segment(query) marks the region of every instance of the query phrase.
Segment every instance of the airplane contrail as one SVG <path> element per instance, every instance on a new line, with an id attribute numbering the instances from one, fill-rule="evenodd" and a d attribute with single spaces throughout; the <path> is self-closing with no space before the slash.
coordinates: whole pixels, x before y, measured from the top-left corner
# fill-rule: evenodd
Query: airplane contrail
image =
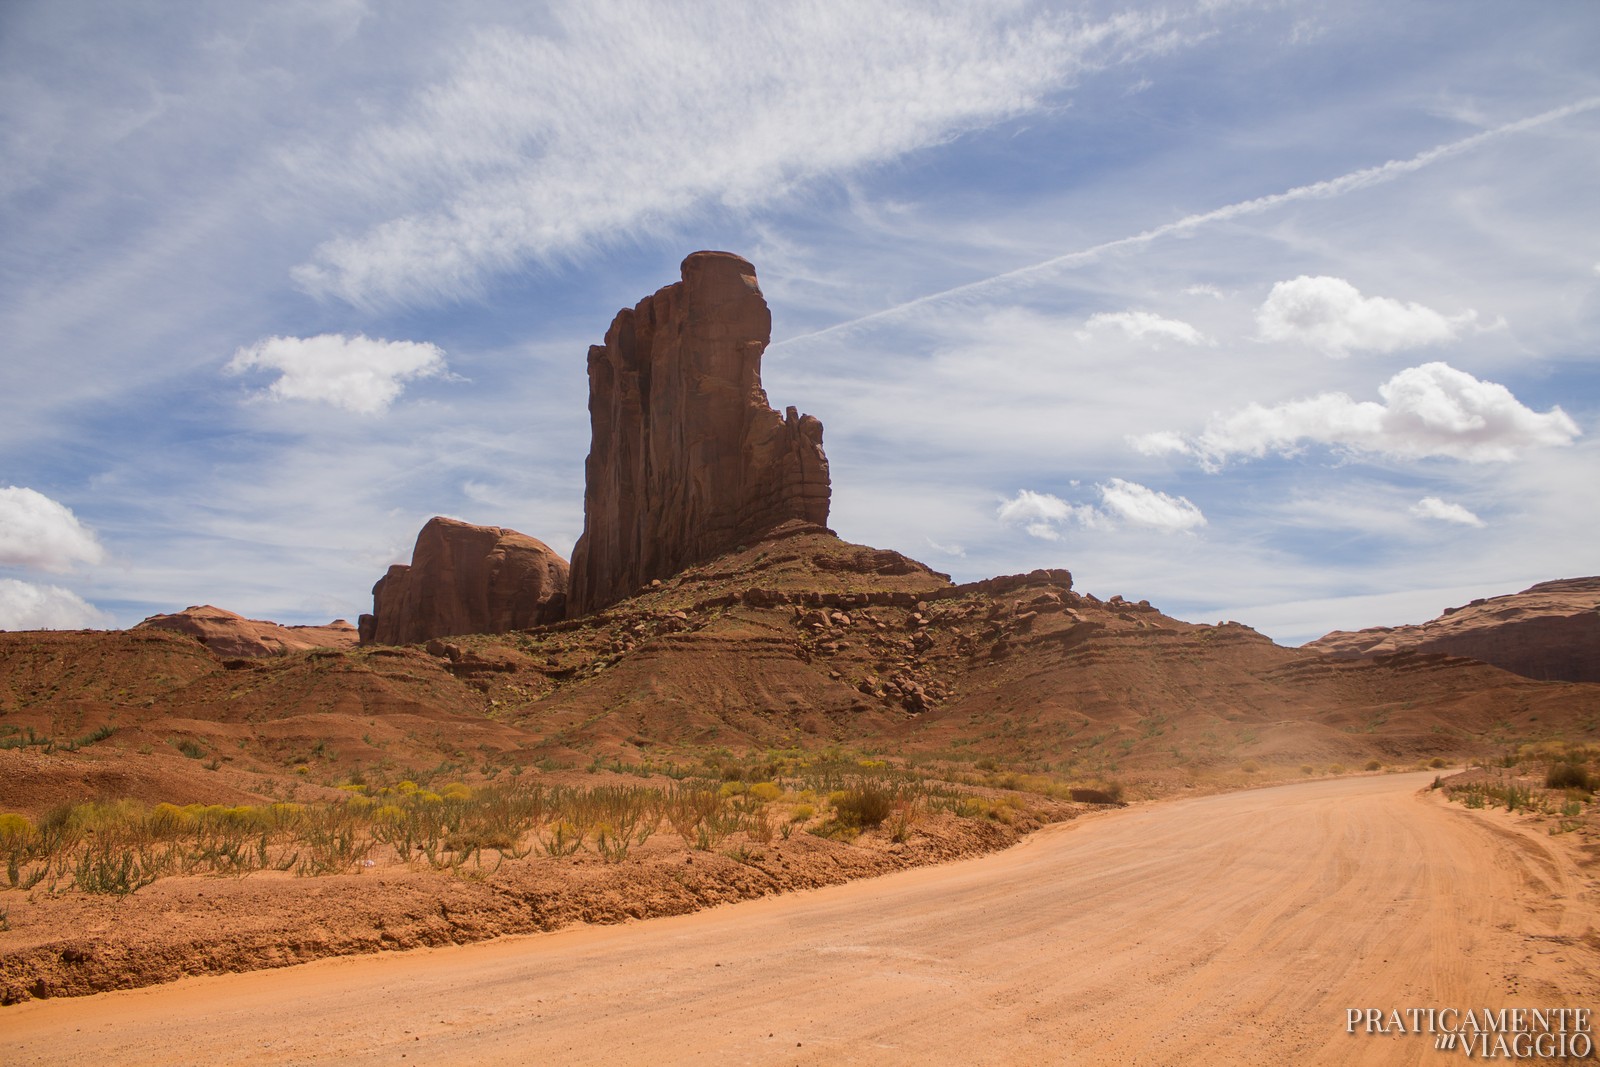
<path id="1" fill-rule="evenodd" d="M 1600 95 L 1578 101 L 1489 129 L 1459 140 L 1440 145 L 1406 159 L 1390 161 L 1333 178 L 1198 213 L 1141 232 L 926 295 L 852 319 L 774 343 L 773 348 L 830 335 L 952 297 L 975 294 L 1017 279 L 1054 268 L 1090 262 L 1109 251 L 1147 244 L 1160 238 L 1211 223 L 1260 213 L 1293 201 L 1333 198 L 1360 189 L 1383 184 L 1505 135 L 1525 131 L 1600 107 Z"/>

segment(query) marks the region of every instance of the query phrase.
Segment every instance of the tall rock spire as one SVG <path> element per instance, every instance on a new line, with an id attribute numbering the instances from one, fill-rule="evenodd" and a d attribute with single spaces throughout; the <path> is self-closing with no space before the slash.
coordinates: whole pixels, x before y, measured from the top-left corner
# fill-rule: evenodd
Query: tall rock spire
<path id="1" fill-rule="evenodd" d="M 826 525 L 831 488 L 820 421 L 789 406 L 784 416 L 770 407 L 760 377 L 760 358 L 770 339 L 771 317 L 750 262 L 726 252 L 696 252 L 682 262 L 682 278 L 615 316 L 603 345 L 591 347 L 588 358 L 592 443 L 586 466 L 585 529 L 572 554 L 570 615 L 588 614 L 628 596 L 653 579 L 667 577 L 793 518 Z"/>

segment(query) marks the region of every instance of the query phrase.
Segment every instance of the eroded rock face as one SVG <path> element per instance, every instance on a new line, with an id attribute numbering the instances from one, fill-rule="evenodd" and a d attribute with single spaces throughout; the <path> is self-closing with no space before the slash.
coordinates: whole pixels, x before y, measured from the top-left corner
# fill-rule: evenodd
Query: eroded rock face
<path id="1" fill-rule="evenodd" d="M 789 407 L 782 416 L 770 407 L 760 379 L 760 358 L 770 339 L 771 317 L 750 262 L 726 252 L 697 252 L 682 262 L 682 279 L 616 315 L 603 345 L 591 347 L 588 359 L 592 440 L 586 467 L 585 530 L 573 553 L 571 615 L 587 614 L 633 594 L 653 579 L 663 579 L 749 540 L 779 524 L 796 519 L 825 526 L 831 487 L 819 420 Z"/>
<path id="2" fill-rule="evenodd" d="M 248 619 L 235 613 L 209 605 L 189 606 L 178 613 L 154 615 L 137 624 L 133 629 L 162 629 L 190 635 L 198 639 L 214 652 L 225 657 L 264 657 L 317 648 L 348 648 L 357 644 L 357 628 L 341 618 L 323 626 L 284 626 L 274 622 Z"/>
<path id="3" fill-rule="evenodd" d="M 360 617 L 361 644 L 411 644 L 457 634 L 500 633 L 561 620 L 566 613 L 569 564 L 540 540 L 509 529 L 477 525 L 435 516 L 420 531 L 410 565 L 396 564 L 373 586 L 374 613 Z"/>
<path id="4" fill-rule="evenodd" d="M 1335 631 L 1303 646 L 1342 659 L 1369 657 L 1410 650 L 1467 657 L 1539 680 L 1600 682 L 1600 576 L 1542 582 L 1516 594 L 1475 600 L 1465 606 L 1448 609 L 1438 618 L 1419 625 L 1370 628 L 1355 632 Z"/>

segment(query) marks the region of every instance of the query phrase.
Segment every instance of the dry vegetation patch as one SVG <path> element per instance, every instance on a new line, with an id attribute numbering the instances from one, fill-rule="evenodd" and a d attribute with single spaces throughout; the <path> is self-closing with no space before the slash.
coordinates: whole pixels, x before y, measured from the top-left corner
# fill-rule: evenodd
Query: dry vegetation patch
<path id="1" fill-rule="evenodd" d="M 125 800 L 57 805 L 36 817 L 0 814 L 0 855 L 6 870 L 0 893 L 0 1003 L 148 984 L 190 974 L 279 966 L 328 955 L 468 941 L 550 929 L 575 921 L 610 922 L 685 912 L 717 903 L 831 883 L 1002 848 L 1034 827 L 1076 815 L 1075 790 L 1103 803 L 1106 783 L 1088 787 L 1037 775 L 1010 778 L 999 788 L 835 751 L 771 753 L 741 760 L 716 754 L 689 770 L 592 765 L 588 773 L 506 775 L 474 784 L 417 777 L 344 783 L 337 799 L 305 803 L 151 805 Z"/>

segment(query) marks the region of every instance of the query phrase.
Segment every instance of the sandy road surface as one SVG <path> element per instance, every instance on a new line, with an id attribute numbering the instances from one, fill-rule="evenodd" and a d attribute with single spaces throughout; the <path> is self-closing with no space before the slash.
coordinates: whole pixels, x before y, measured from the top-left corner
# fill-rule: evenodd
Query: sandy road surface
<path id="1" fill-rule="evenodd" d="M 0 1009 L 0 1063 L 485 1063 L 1082 1063 L 1460 1063 L 1426 1037 L 1346 1034 L 1346 1008 L 1598 1006 L 1600 955 L 1584 938 L 1597 926 L 1594 883 L 1548 840 L 1493 813 L 1466 811 L 1419 792 L 1431 775 L 1403 775 L 1319 782 L 1140 807 L 1052 828 L 997 856 L 630 926 L 575 929 L 472 946 L 353 959 Z"/>

